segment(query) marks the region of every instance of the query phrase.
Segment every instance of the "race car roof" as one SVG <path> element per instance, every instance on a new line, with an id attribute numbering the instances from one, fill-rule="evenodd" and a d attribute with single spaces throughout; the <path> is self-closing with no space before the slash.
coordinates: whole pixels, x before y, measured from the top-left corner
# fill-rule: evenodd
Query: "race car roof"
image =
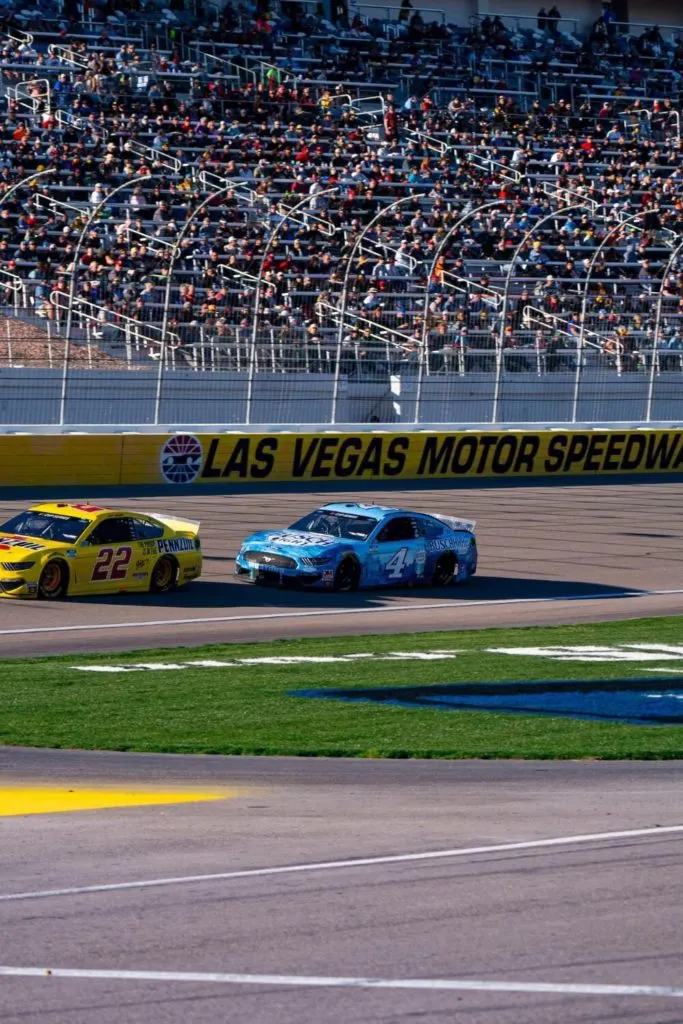
<path id="1" fill-rule="evenodd" d="M 389 507 L 369 504 L 349 502 L 335 502 L 322 506 L 323 509 L 352 515 L 355 514 L 380 520 L 391 514 L 399 513 L 405 510 L 394 507 Z"/>
<path id="2" fill-rule="evenodd" d="M 102 515 L 106 513 L 113 513 L 120 510 L 116 510 L 87 503 L 49 502 L 46 502 L 31 506 L 30 511 L 50 513 L 65 516 L 71 515 L 78 518 L 94 521 Z"/>

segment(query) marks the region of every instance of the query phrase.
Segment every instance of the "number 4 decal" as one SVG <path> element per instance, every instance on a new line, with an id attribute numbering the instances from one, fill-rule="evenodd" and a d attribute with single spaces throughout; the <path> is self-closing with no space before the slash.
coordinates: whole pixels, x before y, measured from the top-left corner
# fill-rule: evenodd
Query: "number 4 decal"
<path id="1" fill-rule="evenodd" d="M 92 581 L 98 581 L 121 580 L 126 578 L 132 555 L 132 547 L 120 547 L 115 550 L 111 548 L 102 548 L 97 557 L 91 577 Z"/>
<path id="2" fill-rule="evenodd" d="M 385 565 L 388 575 L 390 579 L 399 579 L 403 574 L 408 554 L 408 549 L 404 547 L 394 553 Z"/>

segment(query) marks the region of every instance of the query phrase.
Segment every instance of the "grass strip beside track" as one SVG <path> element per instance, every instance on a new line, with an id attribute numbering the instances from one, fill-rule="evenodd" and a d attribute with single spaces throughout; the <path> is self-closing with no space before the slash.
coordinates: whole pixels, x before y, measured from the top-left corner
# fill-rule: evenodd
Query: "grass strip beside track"
<path id="1" fill-rule="evenodd" d="M 0 661 L 0 743 L 8 745 L 194 753 L 447 758 L 683 758 L 683 726 L 641 726 L 567 718 L 349 703 L 292 696 L 292 690 L 543 680 L 600 680 L 650 677 L 665 689 L 667 675 L 652 675 L 653 662 L 566 662 L 539 657 L 491 653 L 489 648 L 550 647 L 562 645 L 683 644 L 683 616 L 585 625 L 305 640 L 20 660 Z M 376 658 L 320 664 L 264 665 L 255 664 L 105 673 L 80 671 L 76 666 L 131 666 L 141 663 L 177 663 L 198 659 L 235 661 L 244 658 L 345 656 L 371 652 Z M 453 660 L 381 660 L 394 652 L 421 653 L 452 650 L 457 653 Z M 683 658 L 663 663 L 683 670 Z"/>

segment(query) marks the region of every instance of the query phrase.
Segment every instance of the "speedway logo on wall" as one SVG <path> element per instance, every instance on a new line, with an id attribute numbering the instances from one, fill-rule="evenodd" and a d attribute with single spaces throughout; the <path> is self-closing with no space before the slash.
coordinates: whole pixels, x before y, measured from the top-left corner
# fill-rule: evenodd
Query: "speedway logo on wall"
<path id="1" fill-rule="evenodd" d="M 177 485 L 190 484 L 199 476 L 202 467 L 203 455 L 203 447 L 198 438 L 190 434 L 177 434 L 166 441 L 161 450 L 160 466 L 162 475 L 168 483 Z"/>

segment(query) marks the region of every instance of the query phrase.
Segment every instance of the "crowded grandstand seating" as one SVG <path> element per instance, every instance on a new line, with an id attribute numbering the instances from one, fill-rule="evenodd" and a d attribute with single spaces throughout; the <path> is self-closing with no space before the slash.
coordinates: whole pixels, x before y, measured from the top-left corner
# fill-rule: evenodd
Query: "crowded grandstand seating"
<path id="1" fill-rule="evenodd" d="M 384 21 L 344 15 L 335 25 L 297 3 L 285 3 L 277 16 L 245 4 L 178 12 L 135 0 L 80 9 L 46 2 L 26 12 L 4 8 L 0 49 L 4 118 L 0 156 L 0 286 L 6 321 L 0 332 L 0 361 L 7 365 L 61 366 L 68 327 L 72 361 L 86 367 L 148 368 L 160 360 L 173 370 L 329 374 L 350 379 L 386 375 L 550 374 L 592 366 L 614 375 L 683 372 L 683 203 L 680 107 L 683 39 L 653 27 L 624 33 L 607 17 L 582 36 L 559 21 L 487 17 L 458 28 L 404 4 L 398 18 Z"/>

